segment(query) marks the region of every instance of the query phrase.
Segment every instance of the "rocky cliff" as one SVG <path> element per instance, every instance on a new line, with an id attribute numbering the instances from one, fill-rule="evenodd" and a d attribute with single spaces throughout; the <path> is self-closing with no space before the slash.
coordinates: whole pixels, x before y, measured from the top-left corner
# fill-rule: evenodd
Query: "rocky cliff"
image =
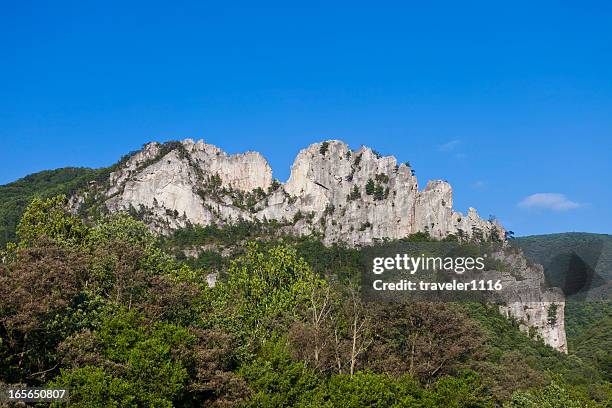
<path id="1" fill-rule="evenodd" d="M 399 164 L 393 156 L 382 156 L 366 146 L 352 151 L 346 143 L 334 140 L 314 144 L 302 150 L 295 159 L 289 180 L 283 184 L 273 179 L 271 167 L 258 152 L 230 155 L 212 145 L 187 139 L 181 142 L 150 143 L 117 166 L 106 185 L 93 186 L 89 191 L 71 198 L 75 212 L 94 203 L 107 211 L 134 211 L 157 232 L 164 233 L 192 224 L 208 225 L 212 224 L 225 225 L 241 220 L 268 222 L 275 220 L 286 232 L 299 235 L 318 234 L 327 244 L 339 242 L 352 246 L 369 244 L 386 239 L 400 239 L 417 232 L 426 232 L 437 239 L 453 235 L 461 239 L 484 239 L 503 240 L 506 232 L 500 224 L 481 219 L 472 207 L 466 215 L 453 210 L 452 187 L 445 181 L 429 181 L 424 189 L 420 189 L 412 168 L 406 163 Z M 499 310 L 518 319 L 525 330 L 532 328 L 550 345 L 562 351 L 566 351 L 563 321 L 563 294 L 540 290 L 545 280 L 540 269 L 531 270 L 521 255 L 512 261 L 520 270 L 520 282 L 510 274 L 504 278 L 518 289 L 516 295 Z M 552 303 L 559 305 L 555 310 L 555 324 L 549 324 L 549 310 Z"/>
<path id="2" fill-rule="evenodd" d="M 330 141 L 314 144 L 299 153 L 292 167 L 290 179 L 284 185 L 273 180 L 271 167 L 259 153 L 251 152 L 230 156 L 213 145 L 187 140 L 167 144 L 149 143 L 111 174 L 108 188 L 99 190 L 96 198 L 112 211 L 133 209 L 141 212 L 153 228 L 162 234 L 191 223 L 200 225 L 232 223 L 239 219 L 267 221 L 275 220 L 284 224 L 285 228 L 296 234 L 322 233 L 326 243 L 341 242 L 351 245 L 369 244 L 379 239 L 399 239 L 416 232 L 428 232 L 432 237 L 440 238 L 453 234 L 467 238 L 477 234 L 487 237 L 503 237 L 505 232 L 497 223 L 482 220 L 472 207 L 466 216 L 452 209 L 452 188 L 446 181 L 431 181 L 421 191 L 410 165 L 397 163 L 393 156 L 382 157 L 366 146 L 354 151 L 341 141 Z M 76 207 L 84 203 L 84 196 L 74 202 Z"/>
<path id="3" fill-rule="evenodd" d="M 504 271 L 486 271 L 480 278 L 485 279 L 500 280 L 504 288 L 503 293 L 503 302 L 499 307 L 500 313 L 518 322 L 520 330 L 528 334 L 540 337 L 548 345 L 564 353 L 568 353 L 564 317 L 565 297 L 561 289 L 547 286 L 542 265 L 529 263 L 521 250 L 506 248 L 492 255 L 504 263 Z"/>

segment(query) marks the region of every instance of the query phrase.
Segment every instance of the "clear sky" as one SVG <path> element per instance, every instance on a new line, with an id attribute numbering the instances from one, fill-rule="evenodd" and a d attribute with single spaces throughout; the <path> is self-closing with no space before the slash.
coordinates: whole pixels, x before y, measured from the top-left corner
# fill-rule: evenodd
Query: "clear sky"
<path id="1" fill-rule="evenodd" d="M 199 137 L 230 152 L 258 150 L 268 158 L 278 179 L 287 179 L 293 158 L 302 147 L 319 140 L 340 138 L 356 148 L 363 144 L 412 163 L 423 187 L 427 179 L 442 178 L 452 182 L 457 210 L 475 206 L 483 217 L 493 214 L 518 235 L 571 231 L 612 233 L 612 163 L 612 3 L 608 1 L 444 2 L 248 2 L 169 1 L 124 2 L 3 1 L 0 16 L 0 183 L 6 183 L 36 171 L 67 166 L 105 167 L 146 142 Z"/>

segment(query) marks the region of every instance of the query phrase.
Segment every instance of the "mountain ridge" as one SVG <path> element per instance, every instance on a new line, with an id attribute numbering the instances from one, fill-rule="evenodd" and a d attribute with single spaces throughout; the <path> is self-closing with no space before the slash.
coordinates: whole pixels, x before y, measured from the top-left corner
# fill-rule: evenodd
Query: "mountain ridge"
<path id="1" fill-rule="evenodd" d="M 104 213 L 127 211 L 142 220 L 155 232 L 166 234 L 192 225 L 225 227 L 242 221 L 273 223 L 276 229 L 289 235 L 315 237 L 328 245 L 336 243 L 354 247 L 406 238 L 414 234 L 425 233 L 433 239 L 453 238 L 459 241 L 505 241 L 505 230 L 496 221 L 483 221 L 472 207 L 466 216 L 452 209 L 452 187 L 443 180 L 431 180 L 421 190 L 410 164 L 399 164 L 393 156 L 382 156 L 365 146 L 352 151 L 346 143 L 335 140 L 312 144 L 301 150 L 294 161 L 289 179 L 283 184 L 272 178 L 272 169 L 260 153 L 250 152 L 230 155 L 213 145 L 187 139 L 180 142 L 148 143 L 139 151 L 131 153 L 109 168 L 101 169 L 69 198 L 69 206 L 72 212 L 88 219 Z M 546 343 L 561 351 L 566 351 L 563 307 L 556 308 L 556 326 L 548 325 L 548 316 L 550 304 L 564 305 L 562 293 L 540 289 L 544 276 L 542 269 L 525 264 L 520 256 L 513 260 L 521 280 L 501 271 L 493 272 L 521 291 L 522 295 L 500 307 L 500 312 L 519 321 L 522 331 L 529 332 L 533 327 Z"/>
<path id="2" fill-rule="evenodd" d="M 453 210 L 452 188 L 447 181 L 430 179 L 422 190 L 411 166 L 406 163 L 399 164 L 394 156 L 383 156 L 365 145 L 354 151 L 343 141 L 331 140 L 312 144 L 299 152 L 294 161 L 289 179 L 284 183 L 274 180 L 271 167 L 261 154 L 252 152 L 229 155 L 216 146 L 187 138 L 180 142 L 149 143 L 115 167 L 105 185 L 95 185 L 90 189 L 71 198 L 70 205 L 75 213 L 87 214 L 92 208 L 101 212 L 129 212 L 141 219 L 154 231 L 166 235 L 191 225 L 208 226 L 228 226 L 242 221 L 273 223 L 284 233 L 297 236 L 317 236 L 327 245 L 340 244 L 355 247 L 403 239 L 417 233 L 424 233 L 433 239 L 452 238 L 459 241 L 505 241 L 505 229 L 494 220 L 484 221 L 472 207 L 466 215 Z M 563 310 L 564 298 L 561 291 L 543 288 L 544 276 L 542 267 L 528 265 L 521 254 L 505 256 L 516 271 L 516 276 L 504 271 L 492 271 L 491 277 L 502 280 L 514 288 L 513 295 L 499 309 L 501 313 L 520 322 L 521 331 L 529 332 L 532 328 L 548 344 L 563 352 L 567 352 Z M 549 313 L 555 314 L 556 325 L 549 324 Z"/>
<path id="3" fill-rule="evenodd" d="M 128 158 L 109 175 L 109 184 L 74 197 L 70 205 L 77 211 L 93 201 L 101 203 L 106 210 L 113 211 L 134 209 L 141 212 L 147 223 L 158 232 L 165 233 L 192 224 L 206 225 L 231 223 L 241 219 L 278 222 L 297 235 L 323 234 L 326 243 L 341 242 L 351 245 L 368 245 L 378 240 L 403 238 L 415 232 L 426 232 L 437 239 L 453 235 L 463 238 L 481 237 L 503 240 L 506 231 L 496 221 L 484 221 L 472 207 L 465 215 L 452 209 L 452 187 L 444 180 L 431 180 L 421 191 L 413 169 L 406 163 L 398 164 L 394 156 L 382 156 L 366 146 L 353 150 L 343 141 L 331 140 L 312 144 L 299 152 L 291 168 L 291 174 L 285 184 L 273 179 L 271 167 L 262 155 L 253 151 L 230 155 L 213 145 L 186 139 L 180 142 L 149 143 Z"/>

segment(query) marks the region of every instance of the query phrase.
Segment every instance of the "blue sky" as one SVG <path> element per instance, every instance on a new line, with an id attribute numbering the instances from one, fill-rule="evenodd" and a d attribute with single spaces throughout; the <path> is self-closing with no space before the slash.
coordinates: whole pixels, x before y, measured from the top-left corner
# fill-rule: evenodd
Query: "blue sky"
<path id="1" fill-rule="evenodd" d="M 3 2 L 0 23 L 0 184 L 39 170 L 68 166 L 106 166 L 148 141 L 200 137 L 231 152 L 258 150 L 268 158 L 278 179 L 286 179 L 295 154 L 311 142 L 340 138 L 356 148 L 364 144 L 413 164 L 423 187 L 427 179 L 442 178 L 452 182 L 458 211 L 474 205 L 484 217 L 493 214 L 518 235 L 568 231 L 611 232 L 612 72 L 612 4 L 608 2 L 377 2 L 375 8 L 359 2 L 282 2 L 232 3 L 196 1 L 169 2 Z"/>

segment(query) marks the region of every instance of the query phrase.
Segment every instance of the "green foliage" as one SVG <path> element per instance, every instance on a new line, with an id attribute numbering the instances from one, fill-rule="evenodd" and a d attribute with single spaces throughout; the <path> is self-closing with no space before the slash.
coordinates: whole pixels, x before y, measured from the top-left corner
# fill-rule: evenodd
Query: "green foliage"
<path id="1" fill-rule="evenodd" d="M 610 320 L 612 315 L 612 302 L 601 300 L 599 301 L 568 301 L 565 305 L 565 324 L 569 348 L 572 352 L 581 343 L 576 340 L 585 336 L 585 333 L 593 327 L 606 320 Z"/>
<path id="2" fill-rule="evenodd" d="M 139 407 L 135 394 L 138 391 L 133 389 L 133 385 L 127 381 L 108 374 L 100 367 L 89 366 L 85 366 L 69 370 L 63 369 L 59 377 L 48 385 L 51 387 L 64 387 L 70 390 L 71 406 L 86 408 L 110 407 Z M 59 407 L 63 405 L 55 402 L 52 406 Z"/>
<path id="3" fill-rule="evenodd" d="M 301 210 L 298 210 L 295 214 L 293 218 L 293 224 L 295 224 L 301 220 L 305 218 L 305 217 Z"/>
<path id="4" fill-rule="evenodd" d="M 100 182 L 107 177 L 110 169 L 64 168 L 50 171 L 44 171 L 30 175 L 14 182 L 0 186 L 0 249 L 4 247 L 7 243 L 16 239 L 15 232 L 19 221 L 25 209 L 34 198 L 46 199 L 58 195 L 64 195 L 69 196 L 78 191 L 87 187 L 90 182 Z"/>
<path id="5" fill-rule="evenodd" d="M 267 197 L 267 193 L 260 187 L 258 187 L 249 192 L 245 192 L 234 190 L 230 190 L 225 192 L 217 193 L 218 196 L 222 194 L 229 194 L 233 196 L 232 204 L 237 207 L 250 210 L 251 212 L 255 212 L 255 207 L 259 202 Z"/>
<path id="6" fill-rule="evenodd" d="M 361 371 L 352 376 L 345 374 L 335 374 L 326 378 L 319 375 L 299 362 L 292 360 L 287 350 L 287 345 L 283 340 L 275 339 L 267 343 L 254 361 L 242 368 L 240 372 L 254 392 L 247 406 L 254 407 L 420 407 L 493 407 L 492 403 L 476 374 L 468 372 L 459 377 L 445 377 L 438 381 L 429 389 L 423 387 L 411 377 L 405 376 L 394 378 L 388 375 Z"/>
<path id="7" fill-rule="evenodd" d="M 417 232 L 407 236 L 406 238 L 402 239 L 402 241 L 409 242 L 434 242 L 436 241 L 429 233 L 425 232 Z"/>
<path id="8" fill-rule="evenodd" d="M 356 200 L 362 197 L 361 196 L 361 195 L 359 187 L 356 185 L 354 185 L 352 190 L 347 199 L 349 201 Z"/>
<path id="9" fill-rule="evenodd" d="M 378 173 L 380 174 L 376 174 L 375 179 L 377 182 L 387 184 L 389 181 L 389 177 L 388 175 L 383 173 Z"/>
<path id="10" fill-rule="evenodd" d="M 581 334 L 573 338 L 570 347 L 573 347 L 574 354 L 583 360 L 589 362 L 595 366 L 608 382 L 612 381 L 612 355 L 609 350 L 612 350 L 612 336 L 610 336 L 612 329 L 612 314 L 610 305 L 608 301 L 607 316 L 597 321 L 597 323 L 583 328 Z"/>
<path id="11" fill-rule="evenodd" d="M 446 377 L 438 381 L 434 386 L 433 391 L 427 397 L 425 406 L 462 408 L 463 407 L 493 407 L 494 405 L 491 397 L 487 395 L 486 389 L 483 387 L 479 377 L 474 372 L 466 372 L 462 377 Z"/>
<path id="12" fill-rule="evenodd" d="M 276 222 L 250 222 L 242 220 L 222 228 L 216 225 L 201 226 L 199 225 L 191 225 L 185 228 L 176 230 L 171 236 L 163 240 L 162 245 L 169 250 L 175 247 L 182 248 L 198 245 L 209 244 L 217 244 L 225 246 L 236 245 L 262 236 L 275 234 L 281 225 Z"/>
<path id="13" fill-rule="evenodd" d="M 509 352 L 519 352 L 525 367 L 545 372 L 552 372 L 562 376 L 567 382 L 573 385 L 594 385 L 602 382 L 602 373 L 589 360 L 581 358 L 575 355 L 565 355 L 557 352 L 540 340 L 532 338 L 518 330 L 518 323 L 508 319 L 499 314 L 495 305 L 489 306 L 473 303 L 466 305 L 466 309 L 471 317 L 477 320 L 488 335 L 488 361 L 497 364 L 502 364 Z M 523 377 L 527 374 L 523 372 L 516 374 Z"/>
<path id="14" fill-rule="evenodd" d="M 247 406 L 252 407 L 297 407 L 314 406 L 315 393 L 322 381 L 313 370 L 307 368 L 300 362 L 293 361 L 288 353 L 286 343 L 277 339 L 273 339 L 265 343 L 256 359 L 241 368 L 240 373 L 255 391 Z"/>
<path id="15" fill-rule="evenodd" d="M 548 324 L 552 326 L 556 325 L 557 321 L 557 315 L 558 305 L 555 303 L 551 303 L 553 304 L 550 304 L 547 310 L 547 320 Z"/>
<path id="16" fill-rule="evenodd" d="M 365 221 L 367 222 L 362 223 L 359 228 L 359 231 L 364 231 L 372 227 L 372 225 L 369 221 Z"/>
<path id="17" fill-rule="evenodd" d="M 346 278 L 355 278 L 361 273 L 363 266 L 363 258 L 358 250 L 353 248 L 349 248 L 339 245 L 326 246 L 319 240 L 307 237 L 303 237 L 290 241 L 296 250 L 299 257 L 303 258 L 318 276 L 328 276 L 333 275 L 343 280 Z"/>
<path id="18" fill-rule="evenodd" d="M 591 300 L 589 295 L 586 299 L 568 299 L 565 304 L 565 325 L 569 352 L 596 370 L 609 382 L 612 378 L 612 358 L 609 350 L 612 349 L 612 340 L 609 334 L 612 326 L 612 303 L 609 299 L 609 283 L 612 278 L 612 259 L 611 255 L 612 243 L 612 236 L 607 234 L 569 233 L 563 233 L 515 238 L 511 244 L 519 246 L 530 260 L 544 265 L 547 279 L 552 282 L 563 283 L 564 277 L 556 274 L 565 272 L 564 268 L 546 267 L 554 264 L 555 259 L 560 254 L 578 252 L 587 264 L 594 274 L 593 282 L 600 286 L 591 289 L 593 294 L 604 300 Z"/>
<path id="19" fill-rule="evenodd" d="M 329 148 L 329 142 L 325 141 L 326 142 L 321 143 L 320 149 L 319 150 L 321 155 L 325 155 Z"/>
<path id="20" fill-rule="evenodd" d="M 154 236 L 144 224 L 122 213 L 101 217 L 88 226 L 66 211 L 64 197 L 34 201 L 25 213 L 19 229 L 20 246 L 10 246 L 0 265 L 0 383 L 71 387 L 71 406 L 92 407 L 250 406 L 255 407 L 486 407 L 506 405 L 510 407 L 604 406 L 610 399 L 610 316 L 608 303 L 567 303 L 570 355 L 561 354 L 519 330 L 517 323 L 499 314 L 496 305 L 421 303 L 381 305 L 363 302 L 355 285 L 363 268 L 362 249 L 323 245 L 318 238 L 282 236 L 279 223 L 241 223 L 225 227 L 190 227 L 164 239 Z M 164 250 L 180 250 L 211 245 L 188 265 L 176 261 Z M 206 287 L 204 272 L 194 267 L 224 269 L 215 288 Z M 405 238 L 412 243 L 436 241 L 423 232 Z"/>
<path id="21" fill-rule="evenodd" d="M 83 406 L 94 406 L 110 396 L 110 402 L 135 406 L 171 407 L 173 401 L 178 399 L 188 378 L 188 373 L 185 365 L 190 363 L 188 353 L 180 353 L 192 345 L 195 339 L 183 328 L 163 323 L 158 323 L 151 326 L 145 325 L 142 317 L 136 313 L 121 310 L 105 317 L 100 328 L 92 333 L 94 345 L 99 351 L 103 369 L 87 365 L 63 370 L 60 375 L 52 384 L 58 387 L 71 387 L 71 403 Z"/>
<path id="22" fill-rule="evenodd" d="M 80 219 L 69 214 L 66 208 L 66 197 L 62 195 L 43 200 L 36 197 L 26 209 L 17 228 L 17 237 L 21 246 L 27 246 L 32 244 L 42 237 L 46 237 L 62 245 L 80 245 L 84 240 L 88 233 L 88 229 Z"/>
<path id="23" fill-rule="evenodd" d="M 48 241 L 42 241 L 35 247 L 14 249 L 14 256 L 7 262 L 0 263 L 0 362 L 0 382 L 18 382 L 28 380 L 36 384 L 53 374 L 52 370 L 57 364 L 56 348 L 63 339 L 76 331 L 90 327 L 103 305 L 100 299 L 84 290 L 88 277 L 88 257 L 73 248 L 57 245 Z"/>
<path id="24" fill-rule="evenodd" d="M 374 199 L 379 201 L 384 199 L 385 197 L 385 191 L 384 187 L 380 184 L 376 184 L 373 195 L 374 195 Z M 388 189 L 387 191 L 387 196 L 388 194 Z"/>
<path id="25" fill-rule="evenodd" d="M 373 195 L 375 200 L 382 200 L 386 198 L 389 193 L 389 189 L 384 187 L 382 183 L 387 183 L 389 179 L 387 175 L 383 174 L 376 175 L 376 184 L 373 179 L 368 179 L 365 187 L 365 191 L 367 195 Z M 357 198 L 358 190 L 354 188 L 353 192 L 355 192 L 355 198 Z M 353 193 L 348 197 L 352 200 Z"/>
<path id="26" fill-rule="evenodd" d="M 220 252 L 212 250 L 204 250 L 199 252 L 197 257 L 187 257 L 182 251 L 178 251 L 175 256 L 177 260 L 184 263 L 193 269 L 202 269 L 208 271 L 220 271 L 226 268 L 228 262 L 222 255 Z"/>
<path id="27" fill-rule="evenodd" d="M 505 406 L 509 408 L 582 408 L 586 406 L 595 406 L 587 402 L 582 396 L 576 394 L 568 385 L 563 383 L 558 380 L 553 380 L 550 384 L 544 387 L 530 391 L 518 391 L 512 395 L 512 400 Z"/>
<path id="28" fill-rule="evenodd" d="M 375 191 L 375 184 L 373 180 L 369 178 L 366 184 L 365 189 L 367 195 L 373 195 Z"/>
<path id="29" fill-rule="evenodd" d="M 314 280 L 314 274 L 306 262 L 297 256 L 295 249 L 284 246 L 273 247 L 264 252 L 260 251 L 256 244 L 250 244 L 244 256 L 232 262 L 229 268 L 227 284 L 219 285 L 219 290 L 223 292 L 232 305 L 233 315 L 237 327 L 230 327 L 239 333 L 248 330 L 256 334 L 268 324 L 292 310 L 300 299 L 305 295 L 308 287 Z"/>
<path id="30" fill-rule="evenodd" d="M 552 267 L 560 255 L 569 254 L 576 252 L 581 259 L 595 275 L 590 290 L 599 295 L 598 299 L 610 299 L 610 285 L 605 285 L 612 280 L 612 235 L 606 234 L 576 233 L 566 233 L 522 237 L 518 237 L 512 240 L 512 244 L 521 248 L 528 259 L 545 267 L 545 273 L 548 281 L 552 283 L 563 284 L 566 276 L 558 276 L 559 273 L 564 274 L 566 268 L 558 268 Z"/>
<path id="31" fill-rule="evenodd" d="M 279 180 L 278 179 L 274 179 L 272 182 L 272 183 L 268 189 L 268 192 L 269 194 L 275 191 L 276 191 L 282 186 Z"/>
<path id="32" fill-rule="evenodd" d="M 125 213 L 120 212 L 102 217 L 91 230 L 86 243 L 92 248 L 111 245 L 119 242 L 146 250 L 153 251 L 156 246 L 157 240 L 153 235 L 145 224 L 134 219 Z"/>
<path id="33" fill-rule="evenodd" d="M 101 248 L 111 248 L 129 247 L 133 251 L 138 251 L 141 256 L 138 265 L 142 270 L 151 273 L 171 273 L 172 269 L 177 267 L 171 257 L 164 253 L 159 247 L 157 238 L 153 235 L 145 224 L 132 218 L 127 213 L 116 213 L 102 217 L 92 228 L 86 240 L 86 244 L 91 252 L 94 253 Z M 104 259 L 99 255 L 96 263 Z"/>
<path id="34" fill-rule="evenodd" d="M 409 377 L 402 377 L 398 381 L 386 375 L 372 373 L 358 372 L 355 376 L 343 375 L 333 375 L 318 399 L 325 401 L 325 406 L 336 407 L 347 407 L 356 408 L 368 406 L 377 407 L 415 407 L 424 406 L 419 400 L 424 393 L 418 384 Z"/>

